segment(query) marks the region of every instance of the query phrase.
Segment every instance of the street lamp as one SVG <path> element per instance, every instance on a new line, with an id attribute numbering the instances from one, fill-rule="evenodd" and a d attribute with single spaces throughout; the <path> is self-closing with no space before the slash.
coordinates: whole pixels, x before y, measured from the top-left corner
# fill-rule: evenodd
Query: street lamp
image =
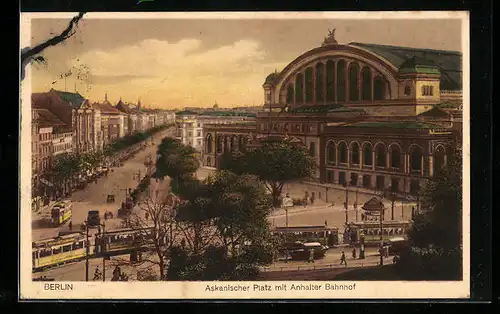
<path id="1" fill-rule="evenodd" d="M 380 265 L 383 266 L 383 253 L 384 255 L 383 248 L 383 215 L 384 209 L 383 205 L 380 209 L 380 213 L 379 217 L 380 223 Z"/>
<path id="2" fill-rule="evenodd" d="M 358 192 L 359 188 L 356 184 L 356 187 L 355 202 L 353 206 L 355 210 L 356 220 L 357 223 L 358 219 Z"/>
<path id="3" fill-rule="evenodd" d="M 346 193 L 346 200 L 344 204 L 345 212 L 345 223 L 347 226 L 348 222 L 348 182 L 346 181 L 345 180 L 344 185 Z"/>

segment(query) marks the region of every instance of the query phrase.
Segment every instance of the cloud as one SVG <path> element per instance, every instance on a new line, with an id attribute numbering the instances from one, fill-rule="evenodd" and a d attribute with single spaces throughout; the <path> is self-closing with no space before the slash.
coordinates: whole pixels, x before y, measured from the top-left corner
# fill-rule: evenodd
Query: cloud
<path id="1" fill-rule="evenodd" d="M 124 46 L 110 50 L 99 50 L 89 51 L 77 57 L 78 63 L 87 65 L 92 75 L 95 79 L 96 90 L 100 91 L 105 89 L 110 93 L 121 93 L 115 97 L 121 96 L 133 99 L 141 98 L 153 103 L 163 104 L 174 103 L 181 103 L 185 105 L 211 105 L 216 99 L 218 103 L 238 104 L 249 103 L 255 101 L 257 105 L 262 101 L 263 95 L 261 86 L 266 76 L 276 68 L 281 69 L 287 64 L 283 62 L 269 63 L 266 59 L 266 52 L 256 40 L 244 39 L 225 45 L 208 49 L 202 49 L 202 41 L 195 39 L 186 39 L 176 42 L 171 42 L 153 39 L 149 39 L 140 42 L 136 45 Z M 68 67 L 77 65 L 75 60 L 68 61 Z"/>

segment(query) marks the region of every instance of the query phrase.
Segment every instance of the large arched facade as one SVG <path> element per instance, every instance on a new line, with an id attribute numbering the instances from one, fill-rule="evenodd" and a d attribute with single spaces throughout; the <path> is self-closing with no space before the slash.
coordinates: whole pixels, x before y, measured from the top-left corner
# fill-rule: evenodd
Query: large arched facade
<path id="1" fill-rule="evenodd" d="M 279 75 L 274 88 L 274 103 L 291 104 L 297 106 L 316 103 L 370 102 L 397 98 L 398 85 L 397 76 L 397 69 L 387 61 L 372 53 L 356 47 L 345 45 L 336 45 L 317 48 L 307 52 L 289 64 Z M 292 103 L 292 93 L 295 95 Z"/>

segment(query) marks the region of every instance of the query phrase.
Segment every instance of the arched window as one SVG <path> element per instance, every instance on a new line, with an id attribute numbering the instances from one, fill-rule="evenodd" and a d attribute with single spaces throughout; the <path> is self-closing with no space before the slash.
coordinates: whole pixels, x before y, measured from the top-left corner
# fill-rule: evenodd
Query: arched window
<path id="1" fill-rule="evenodd" d="M 224 152 L 229 152 L 230 150 L 230 143 L 231 139 L 227 136 L 225 136 L 224 139 Z"/>
<path id="2" fill-rule="evenodd" d="M 337 64 L 337 100 L 340 101 L 345 101 L 346 99 L 346 76 L 345 78 L 346 70 L 346 62 L 343 60 L 339 60 Z"/>
<path id="3" fill-rule="evenodd" d="M 289 131 L 289 127 L 288 123 L 285 123 L 283 128 L 284 132 L 288 132 Z"/>
<path id="4" fill-rule="evenodd" d="M 418 146 L 414 146 L 411 152 L 410 157 L 410 166 L 411 171 L 418 172 L 420 172 L 422 168 L 422 165 L 421 165 L 423 153 L 422 148 Z"/>
<path id="5" fill-rule="evenodd" d="M 367 143 L 363 145 L 363 164 L 366 165 L 370 166 L 373 165 L 372 154 L 372 149 L 373 151 L 371 144 Z"/>
<path id="6" fill-rule="evenodd" d="M 287 104 L 293 104 L 294 102 L 294 90 L 293 85 L 294 84 L 290 83 L 287 88 Z"/>
<path id="7" fill-rule="evenodd" d="M 315 76 L 316 76 L 315 80 L 316 92 L 316 102 L 320 102 L 324 101 L 324 67 L 323 63 L 317 63 Z"/>
<path id="8" fill-rule="evenodd" d="M 370 68 L 366 67 L 362 67 L 362 100 L 371 100 L 372 96 L 371 85 L 371 72 Z"/>
<path id="9" fill-rule="evenodd" d="M 434 172 L 437 172 L 443 168 L 445 164 L 445 160 L 446 152 L 443 146 L 438 146 L 435 151 L 434 154 Z"/>
<path id="10" fill-rule="evenodd" d="M 349 69 L 349 100 L 352 101 L 359 101 L 359 81 L 358 83 L 359 75 L 359 67 L 357 63 L 354 62 L 350 64 Z"/>
<path id="11" fill-rule="evenodd" d="M 237 145 L 237 141 L 236 136 L 232 136 L 231 139 L 230 145 L 231 147 L 231 151 L 233 152 L 237 150 L 236 143 Z"/>
<path id="12" fill-rule="evenodd" d="M 429 95 L 432 96 L 433 96 L 433 86 L 429 86 Z"/>
<path id="13" fill-rule="evenodd" d="M 334 96 L 335 86 L 334 87 L 335 79 L 335 65 L 334 61 L 330 60 L 328 60 L 326 64 L 326 100 L 329 101 L 333 101 L 335 100 Z"/>
<path id="14" fill-rule="evenodd" d="M 379 167 L 385 167 L 386 165 L 386 150 L 385 145 L 381 144 L 378 144 L 376 148 L 376 166 Z"/>
<path id="15" fill-rule="evenodd" d="M 303 75 L 304 74 L 300 73 L 296 75 L 295 94 L 295 103 L 299 104 L 303 103 L 304 99 L 303 101 L 304 80 Z"/>
<path id="16" fill-rule="evenodd" d="M 221 136 L 218 136 L 216 140 L 217 143 L 216 144 L 217 153 L 221 153 L 223 149 L 223 141 Z"/>
<path id="17" fill-rule="evenodd" d="M 422 88 L 422 95 L 425 96 L 427 95 L 427 86 L 422 86 L 421 90 Z"/>
<path id="18" fill-rule="evenodd" d="M 245 147 L 245 141 L 244 137 L 240 135 L 238 138 L 238 147 L 240 151 L 244 151 Z"/>
<path id="19" fill-rule="evenodd" d="M 310 67 L 306 69 L 305 74 L 305 81 L 306 87 L 305 85 L 306 91 L 306 103 L 311 103 L 313 100 L 313 69 Z"/>
<path id="20" fill-rule="evenodd" d="M 350 154 L 351 159 L 351 163 L 354 164 L 359 164 L 360 160 L 360 149 L 358 143 L 352 143 L 351 146 L 351 156 Z"/>
<path id="21" fill-rule="evenodd" d="M 338 146 L 339 152 L 339 161 L 342 163 L 347 163 L 347 147 L 345 142 L 341 142 Z"/>
<path id="22" fill-rule="evenodd" d="M 385 89 L 383 79 L 379 76 L 377 76 L 374 80 L 374 100 L 382 100 L 386 97 L 384 97 L 385 93 Z"/>
<path id="23" fill-rule="evenodd" d="M 334 142 L 330 141 L 327 145 L 327 162 L 330 163 L 335 163 L 336 161 L 336 150 Z"/>
<path id="24" fill-rule="evenodd" d="M 400 168 L 401 164 L 401 152 L 398 145 L 392 145 L 390 151 L 390 162 L 391 168 Z"/>
<path id="25" fill-rule="evenodd" d="M 206 153 L 211 154 L 212 152 L 212 138 L 211 134 L 208 134 L 206 138 Z"/>

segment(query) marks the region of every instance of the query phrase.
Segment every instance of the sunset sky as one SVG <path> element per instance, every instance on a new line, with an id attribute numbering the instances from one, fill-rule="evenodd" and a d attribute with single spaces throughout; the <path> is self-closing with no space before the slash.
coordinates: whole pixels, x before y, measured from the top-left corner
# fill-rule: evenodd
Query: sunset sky
<path id="1" fill-rule="evenodd" d="M 74 75 L 66 79 L 66 91 L 76 90 L 93 101 L 103 101 L 106 92 L 110 101 L 115 104 L 121 97 L 124 101 L 135 102 L 140 98 L 142 103 L 152 107 L 167 108 L 181 108 L 187 106 L 211 107 L 216 101 L 221 107 L 252 105 L 262 105 L 264 95 L 262 87 L 265 77 L 276 69 L 280 71 L 290 62 L 304 52 L 319 46 L 330 28 L 336 28 L 336 38 L 339 43 L 358 42 L 461 51 L 461 37 L 460 20 L 351 20 L 327 19 L 278 20 L 262 19 L 234 20 L 222 19 L 93 19 L 89 13 L 82 21 L 76 34 L 63 44 L 48 49 L 43 53 L 48 65 L 37 65 L 32 68 L 32 92 L 44 92 L 52 88 L 65 90 L 64 79 L 59 79 L 60 75 L 72 69 L 88 67 L 89 78 L 77 81 Z M 68 19 L 33 19 L 31 26 L 32 44 L 36 44 L 59 32 L 66 27 Z"/>

